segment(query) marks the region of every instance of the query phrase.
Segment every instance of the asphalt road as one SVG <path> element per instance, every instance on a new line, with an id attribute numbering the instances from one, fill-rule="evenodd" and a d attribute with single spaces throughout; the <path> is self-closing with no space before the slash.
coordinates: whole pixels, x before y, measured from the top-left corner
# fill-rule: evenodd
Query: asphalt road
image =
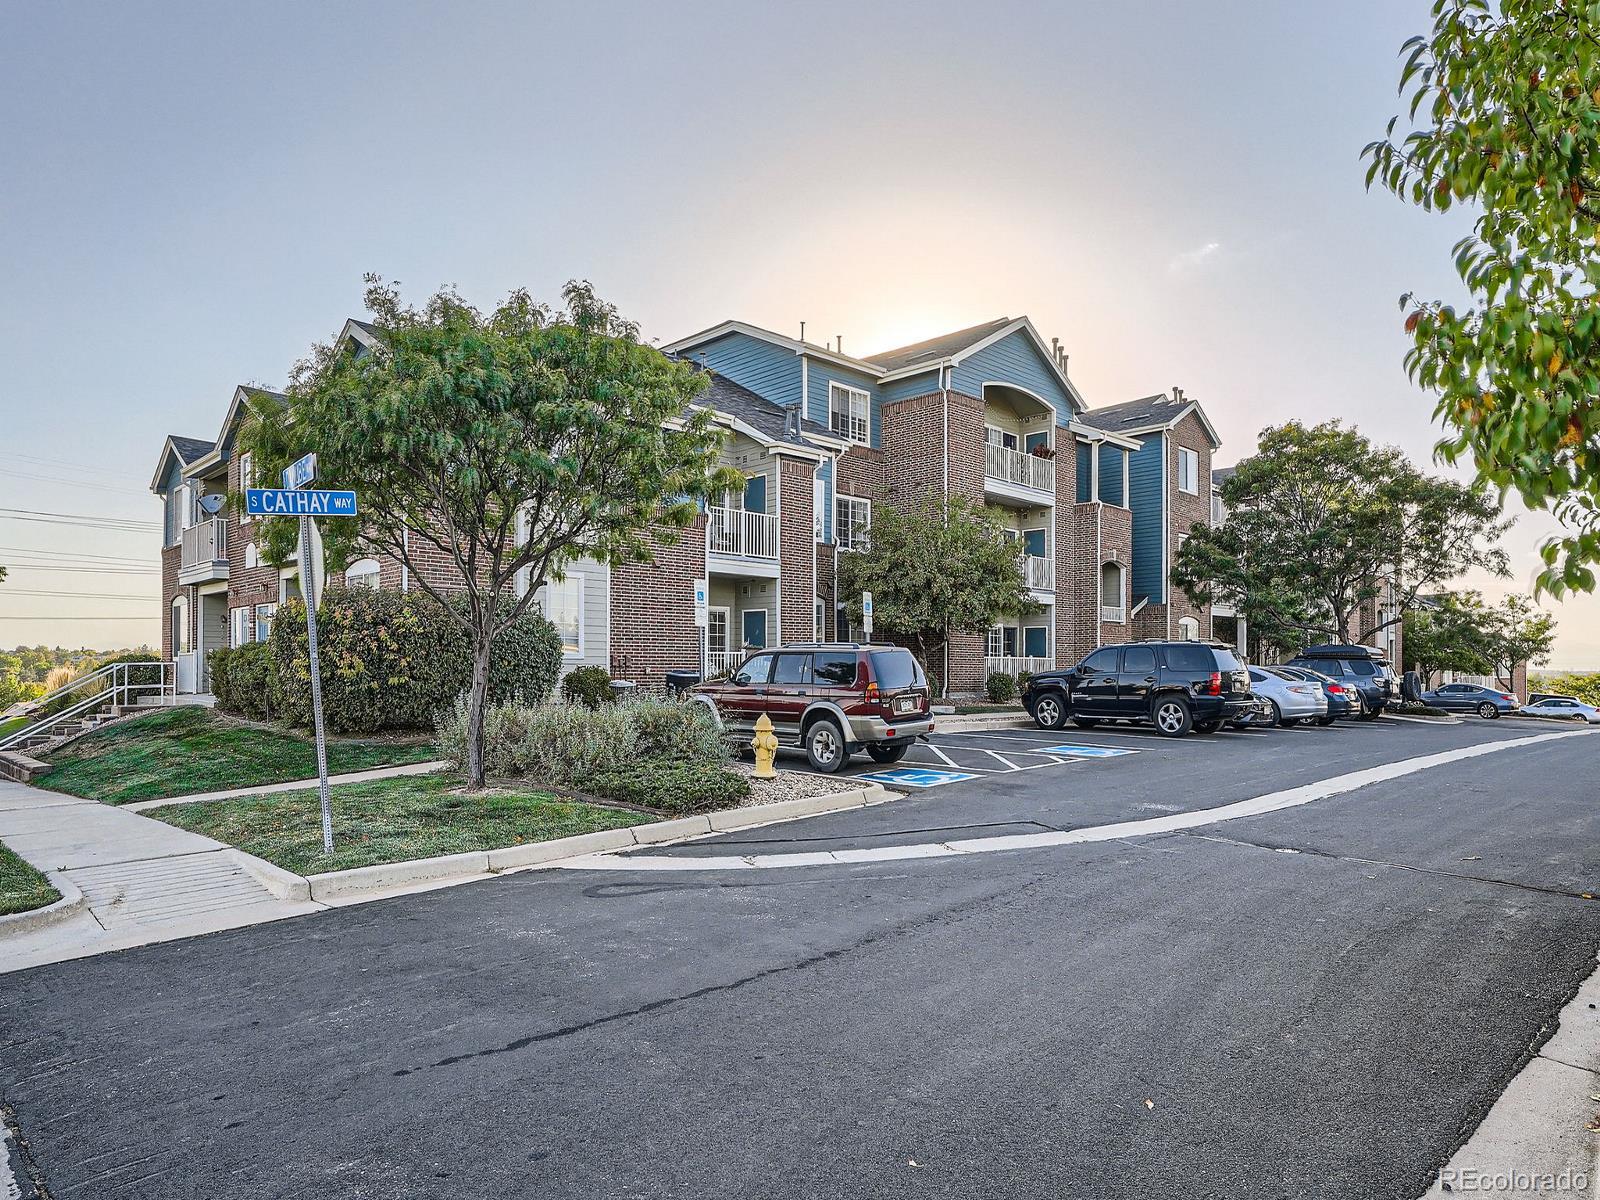
<path id="1" fill-rule="evenodd" d="M 1145 840 L 918 861 L 741 872 L 537 872 L 0 977 L 0 1091 L 54 1197 L 1150 1197 L 1414 1197 L 1481 1117 L 1594 963 L 1600 935 L 1600 831 L 1593 786 L 1600 741 L 1580 736 L 1440 767 L 1295 809 Z M 1547 731 L 1521 722 L 1435 727 L 1393 725 L 1184 743 L 1181 749 L 985 778 L 855 814 L 862 837 L 884 836 L 879 821 L 971 820 L 963 805 L 1052 826 L 1201 789 L 1210 804 L 1451 746 Z"/>

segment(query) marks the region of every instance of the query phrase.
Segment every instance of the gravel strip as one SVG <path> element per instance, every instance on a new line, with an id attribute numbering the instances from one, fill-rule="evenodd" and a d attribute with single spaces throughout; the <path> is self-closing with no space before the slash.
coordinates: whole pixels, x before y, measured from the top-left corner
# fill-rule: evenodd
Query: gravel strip
<path id="1" fill-rule="evenodd" d="M 752 794 L 741 803 L 740 807 L 752 807 L 792 799 L 824 795 L 849 790 L 853 782 L 847 778 L 780 769 L 775 780 L 754 779 L 754 763 L 735 761 L 728 767 L 751 779 Z"/>

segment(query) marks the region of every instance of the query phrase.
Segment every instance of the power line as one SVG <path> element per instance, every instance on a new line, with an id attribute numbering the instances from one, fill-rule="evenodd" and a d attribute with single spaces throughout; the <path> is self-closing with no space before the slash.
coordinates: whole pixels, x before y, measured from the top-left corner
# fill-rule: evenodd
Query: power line
<path id="1" fill-rule="evenodd" d="M 105 555 L 74 551 L 69 553 L 58 550 L 29 547 L 18 547 L 0 546 L 0 551 L 9 555 L 23 555 L 54 559 L 84 559 L 134 565 L 147 565 L 150 560 L 149 556 L 117 555 Z"/>
<path id="2" fill-rule="evenodd" d="M 65 524 L 74 524 L 123 530 L 148 530 L 152 532 L 161 530 L 161 522 L 116 518 L 104 518 L 78 514 L 66 514 L 16 508 L 0 507 L 0 518 L 6 519 L 38 521 L 42 523 Z"/>
<path id="3" fill-rule="evenodd" d="M 0 587 L 0 599 L 10 596 L 44 596 L 61 598 L 78 597 L 95 599 L 140 601 L 146 603 L 159 603 L 159 598 L 143 595 L 55 590 L 23 589 L 15 589 L 8 587 Z"/>
<path id="4" fill-rule="evenodd" d="M 130 488 L 60 477 L 17 470 L 13 468 L 7 470 L 6 477 L 41 481 L 55 483 L 67 486 L 88 488 L 138 496 L 149 496 L 150 493 Z"/>
<path id="5" fill-rule="evenodd" d="M 108 575 L 130 574 L 135 575 L 159 575 L 160 569 L 153 567 L 142 568 L 127 566 L 71 566 L 15 562 L 8 565 L 14 570 L 56 573 L 86 573 Z"/>
<path id="6" fill-rule="evenodd" d="M 75 621 L 79 620 L 88 621 L 94 620 L 103 621 L 139 621 L 157 618 L 141 617 L 130 614 L 95 616 L 60 616 L 40 614 L 23 614 L 21 615 L 7 615 L 0 619 L 8 621 L 18 620 L 65 621 Z"/>

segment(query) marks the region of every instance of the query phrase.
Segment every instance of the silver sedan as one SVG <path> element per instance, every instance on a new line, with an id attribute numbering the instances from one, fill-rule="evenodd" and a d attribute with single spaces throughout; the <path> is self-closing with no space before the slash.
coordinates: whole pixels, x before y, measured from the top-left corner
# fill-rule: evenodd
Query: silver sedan
<path id="1" fill-rule="evenodd" d="M 1256 725 L 1290 727 L 1304 720 L 1324 720 L 1328 713 L 1328 700 L 1320 684 L 1290 677 L 1267 667 L 1250 667 L 1249 672 L 1252 690 L 1258 698 L 1265 699 L 1271 708 L 1265 720 L 1256 720 Z"/>
<path id="2" fill-rule="evenodd" d="M 1519 711 L 1520 715 L 1587 722 L 1600 725 L 1600 709 L 1571 698 L 1561 697 L 1551 697 L 1522 707 Z"/>

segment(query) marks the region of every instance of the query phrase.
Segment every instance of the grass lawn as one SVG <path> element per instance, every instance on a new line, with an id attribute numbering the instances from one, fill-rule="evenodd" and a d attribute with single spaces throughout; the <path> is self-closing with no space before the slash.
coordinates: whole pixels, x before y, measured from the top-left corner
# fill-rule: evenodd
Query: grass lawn
<path id="1" fill-rule="evenodd" d="M 556 799 L 539 791 L 499 790 L 473 795 L 459 793 L 460 779 L 446 772 L 434 775 L 401 777 L 336 787 L 331 790 L 335 853 L 328 857 L 322 853 L 319 797 L 315 789 L 255 797 L 170 806 L 147 811 L 145 815 L 217 839 L 301 875 L 462 852 L 500 848 L 659 820 L 654 815 Z"/>
<path id="2" fill-rule="evenodd" d="M 0 738 L 29 723 L 30 718 L 22 716 L 6 719 L 0 719 Z"/>
<path id="3" fill-rule="evenodd" d="M 62 897 L 41 872 L 32 867 L 0 842 L 0 916 L 22 913 L 54 903 Z"/>
<path id="4" fill-rule="evenodd" d="M 42 787 L 112 804 L 313 778 L 316 774 L 314 741 L 294 733 L 247 724 L 200 707 L 178 707 L 125 720 L 93 732 L 50 755 L 53 771 L 39 779 Z M 431 741 L 411 739 L 329 740 L 328 769 L 334 774 L 434 759 L 438 755 Z"/>

